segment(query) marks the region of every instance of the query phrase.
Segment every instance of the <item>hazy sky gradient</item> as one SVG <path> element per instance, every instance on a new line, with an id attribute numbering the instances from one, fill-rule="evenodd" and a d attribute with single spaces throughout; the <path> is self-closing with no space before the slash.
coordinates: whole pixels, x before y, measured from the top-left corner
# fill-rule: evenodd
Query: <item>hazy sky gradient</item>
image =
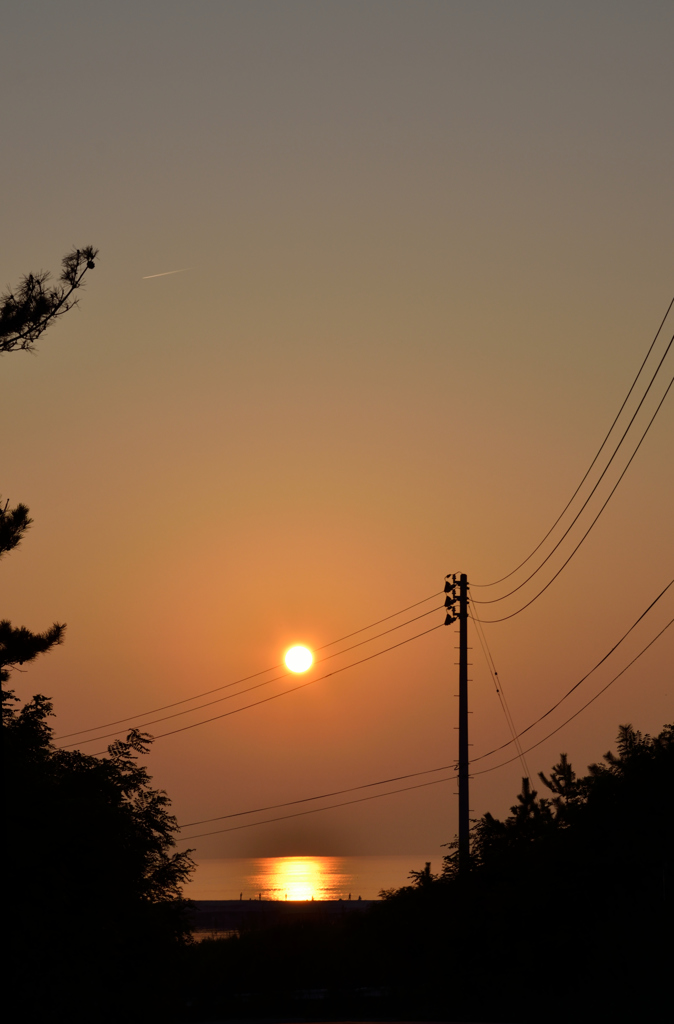
<path id="1" fill-rule="evenodd" d="M 36 522 L 20 549 L 2 562 L 3 614 L 33 629 L 68 622 L 66 645 L 13 678 L 19 693 L 52 695 L 61 733 L 188 696 L 277 663 L 290 642 L 325 643 L 441 588 L 444 573 L 463 570 L 477 583 L 506 573 L 538 542 L 567 500 L 603 438 L 674 292 L 671 2 L 353 2 L 23 3 L 2 6 L 3 234 L 0 283 L 15 284 L 22 272 L 56 267 L 70 245 L 95 244 L 102 252 L 80 304 L 28 354 L 4 356 L 1 367 L 3 495 L 27 503 Z M 456 755 L 456 674 L 453 632 L 440 629 L 421 641 L 263 707 L 157 742 L 148 763 L 183 822 L 448 763 Z M 527 725 L 597 661 L 673 576 L 671 445 L 674 401 L 670 396 L 620 489 L 570 567 L 533 607 L 488 633 L 517 725 Z M 202 842 L 199 855 L 395 852 L 439 848 L 457 827 L 452 784 Z M 562 749 L 582 768 L 611 745 L 619 722 L 654 731 L 671 718 L 673 630 L 587 712 L 528 757 L 531 770 L 547 769 Z M 471 739 L 477 754 L 509 736 L 474 636 Z M 674 615 L 672 594 L 568 707 L 568 715 L 627 662 Z M 522 773 L 517 764 L 474 780 L 472 808 L 502 813 L 513 799 Z"/>

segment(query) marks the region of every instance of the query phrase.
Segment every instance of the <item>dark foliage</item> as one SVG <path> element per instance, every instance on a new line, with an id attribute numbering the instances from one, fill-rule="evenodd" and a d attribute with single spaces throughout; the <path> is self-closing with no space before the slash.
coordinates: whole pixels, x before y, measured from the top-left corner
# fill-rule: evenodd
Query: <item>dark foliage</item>
<path id="1" fill-rule="evenodd" d="M 0 620 L 0 682 L 6 682 L 12 669 L 27 662 L 34 660 L 39 654 L 44 653 L 62 642 L 66 628 L 64 624 L 55 623 L 47 630 L 41 633 L 34 633 L 23 627 L 13 627 L 8 620 Z M 7 501 L 0 509 L 0 557 L 18 546 L 24 534 L 31 524 L 28 507 L 20 503 L 11 510 Z"/>
<path id="2" fill-rule="evenodd" d="M 54 287 L 49 286 L 50 274 L 46 272 L 25 275 L 16 291 L 7 291 L 0 298 L 0 353 L 23 350 L 32 350 L 39 337 L 56 319 L 77 304 L 77 298 L 72 296 L 81 286 L 85 273 L 95 267 L 94 261 L 99 251 L 86 245 L 83 249 L 74 249 L 62 259 L 62 268 L 58 284 Z"/>
<path id="3" fill-rule="evenodd" d="M 20 503 L 12 509 L 9 508 L 9 500 L 3 505 L 0 500 L 0 558 L 6 553 L 14 549 L 20 542 L 24 534 L 32 523 L 27 506 Z"/>
<path id="4" fill-rule="evenodd" d="M 177 825 L 170 813 L 167 794 L 152 788 L 146 769 L 137 763 L 137 755 L 147 752 L 148 737 L 136 732 L 110 746 L 107 758 L 54 748 L 48 721 L 52 704 L 39 695 L 16 711 L 12 693 L 3 692 L 3 719 L 5 867 L 3 877 L 4 920 L 11 950 L 5 971 L 20 1020 L 40 1019 L 42 1015 L 75 1021 L 150 1020 L 170 1018 L 172 977 L 189 929 L 180 888 L 192 869 L 189 852 L 171 853 Z"/>
<path id="5" fill-rule="evenodd" d="M 620 729 L 617 754 L 610 753 L 578 779 L 564 754 L 549 776 L 540 776 L 550 796 L 539 796 L 526 779 L 510 815 L 502 822 L 488 814 L 474 824 L 471 873 L 458 877 L 455 844 L 438 876 L 428 866 L 411 874 L 411 885 L 386 894 L 369 914 L 347 916 L 330 924 L 311 923 L 199 944 L 186 951 L 191 965 L 186 986 L 192 1018 L 283 1016 L 297 1019 L 442 1020 L 524 1022 L 670 1021 L 674 875 L 674 726 L 651 738 L 625 726 Z"/>
<path id="6" fill-rule="evenodd" d="M 54 646 L 62 643 L 66 625 L 54 623 L 52 627 L 42 633 L 34 633 L 23 627 L 13 627 L 8 620 L 0 620 L 0 681 L 4 682 L 8 680 L 11 669 L 26 662 L 31 661 L 39 655 L 48 651 Z"/>
<path id="7" fill-rule="evenodd" d="M 13 1020 L 87 1022 L 174 1020 L 175 1016 L 175 974 L 189 934 L 189 920 L 180 889 L 193 867 L 189 851 L 172 853 L 177 825 L 165 793 L 152 788 L 146 769 L 137 763 L 137 755 L 146 753 L 151 738 L 135 731 L 109 747 L 106 759 L 55 748 L 48 720 L 52 703 L 39 694 L 17 711 L 14 693 L 2 690 L 3 815 L 5 849 L 2 894 L 5 944 L 3 997 Z M 17 291 L 0 297 L 0 352 L 31 350 L 46 328 L 78 302 L 74 295 L 97 254 L 92 247 L 71 251 L 63 260 L 59 285 L 48 287 L 48 273 L 25 276 Z M 0 678 L 6 682 L 11 670 L 62 642 L 65 626 L 57 623 L 41 634 L 5 621 L 0 622 Z M 11 510 L 7 503 L 0 507 L 0 557 L 17 546 L 31 523 L 27 506 L 19 504 Z"/>

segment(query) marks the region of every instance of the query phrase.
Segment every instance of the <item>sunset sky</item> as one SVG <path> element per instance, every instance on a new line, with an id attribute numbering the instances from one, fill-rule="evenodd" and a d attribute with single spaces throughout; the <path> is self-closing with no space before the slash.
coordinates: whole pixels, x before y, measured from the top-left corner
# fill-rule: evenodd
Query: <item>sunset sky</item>
<path id="1" fill-rule="evenodd" d="M 294 642 L 316 648 L 441 590 L 445 573 L 465 571 L 473 584 L 496 579 L 513 569 L 542 538 L 571 495 L 610 426 L 674 293 L 673 4 L 669 1 L 462 2 L 426 0 L 224 0 L 94 3 L 9 0 L 2 15 L 2 235 L 0 286 L 15 286 L 24 272 L 51 269 L 73 244 L 101 249 L 79 305 L 40 340 L 36 354 L 5 354 L 0 363 L 3 498 L 28 504 L 35 522 L 20 548 L 1 563 L 2 616 L 36 631 L 66 621 L 66 643 L 12 678 L 22 699 L 40 691 L 54 699 L 58 735 L 190 697 L 278 664 Z M 448 627 L 277 701 L 156 741 L 147 763 L 183 823 L 449 764 L 456 757 L 456 634 Z M 674 576 L 673 473 L 674 396 L 671 392 L 617 493 L 570 565 L 530 609 L 485 630 L 518 729 L 539 716 L 600 659 Z M 368 803 L 198 841 L 200 857 L 434 852 L 457 830 L 455 785 L 447 783 Z M 563 750 L 580 770 L 610 747 L 620 722 L 653 732 L 672 719 L 674 627 L 585 712 L 527 757 L 531 773 L 547 769 Z M 674 586 L 626 642 L 556 713 L 527 735 L 533 743 L 576 710 L 644 647 L 674 615 Z M 471 749 L 475 756 L 510 737 L 472 626 Z M 502 814 L 513 801 L 523 771 L 517 762 L 473 780 L 471 808 Z M 673 376 L 671 351 L 639 418 L 589 508 L 597 513 Z M 439 612 L 312 670 L 318 676 L 443 621 Z M 559 568 L 588 513 L 538 577 L 484 617 L 516 611 Z M 674 331 L 671 313 L 652 357 L 663 353 Z M 149 731 L 189 724 L 208 714 L 202 711 Z M 283 680 L 249 695 L 256 700 L 284 688 Z"/>

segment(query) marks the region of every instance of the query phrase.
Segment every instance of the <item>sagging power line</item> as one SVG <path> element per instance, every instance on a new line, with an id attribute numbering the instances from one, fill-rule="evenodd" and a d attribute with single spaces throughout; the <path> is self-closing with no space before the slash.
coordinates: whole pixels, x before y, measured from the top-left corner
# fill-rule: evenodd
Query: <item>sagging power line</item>
<path id="1" fill-rule="evenodd" d="M 455 780 L 457 774 L 448 777 L 372 795 L 354 800 L 275 817 L 181 838 L 177 841 L 189 842 L 195 839 L 270 823 L 338 808 L 390 796 Z M 549 739 L 585 710 L 630 668 L 674 623 L 672 618 L 641 651 L 595 695 L 576 712 L 544 737 L 524 750 L 525 755 Z M 428 770 L 374 783 L 370 783 L 335 792 L 336 795 L 384 784 L 389 781 L 442 771 L 452 767 L 455 773 L 458 767 L 455 765 Z M 491 767 L 470 773 L 470 777 L 490 773 L 520 758 L 518 753 L 514 757 Z M 322 798 L 317 796 L 275 805 L 266 809 L 273 809 Z M 221 816 L 221 818 L 239 816 L 256 812 L 251 810 L 233 815 Z M 219 819 L 214 818 L 190 824 L 195 825 Z M 473 760 L 479 760 L 489 755 L 485 754 Z"/>
<path id="2" fill-rule="evenodd" d="M 80 736 L 90 732 L 96 732 L 100 729 L 107 728 L 131 722 L 137 719 L 182 705 L 220 691 L 231 688 L 242 683 L 283 667 L 282 662 L 273 666 L 234 681 L 168 704 L 151 709 L 142 713 L 126 716 L 120 719 L 64 734 L 54 737 L 58 740 L 66 739 L 76 736 Z M 342 637 L 316 648 L 317 651 L 321 651 L 361 633 L 423 604 L 444 593 L 440 591 L 370 624 Z M 403 627 L 434 611 L 439 610 L 443 606 L 408 620 L 361 643 L 371 642 L 387 633 Z M 363 644 L 357 644 L 328 657 L 335 657 Z M 266 682 L 270 683 L 285 677 L 289 674 L 285 671 L 282 675 Z M 187 714 L 200 708 L 188 708 L 181 714 Z M 80 742 L 92 742 L 106 737 L 99 736 L 88 741 L 84 740 Z M 121 729 L 116 731 L 120 733 L 126 730 Z M 327 659 L 319 659 L 319 663 Z M 68 744 L 67 748 L 76 744 Z M 143 724 L 155 724 L 149 722 Z M 238 691 L 244 693 L 249 691 Z"/>
<path id="3" fill-rule="evenodd" d="M 539 543 L 519 565 L 502 577 L 488 583 L 472 583 L 473 588 L 485 588 L 497 585 L 509 578 L 525 565 L 541 547 L 554 530 L 565 514 L 581 489 L 603 450 L 621 415 L 633 391 L 659 337 L 665 323 L 674 304 L 674 298 L 672 298 L 636 375 L 610 427 L 584 475 L 566 505 L 548 531 Z"/>
<path id="4" fill-rule="evenodd" d="M 664 633 L 674 622 L 674 618 L 618 673 L 584 705 L 564 722 L 540 741 L 522 751 L 518 740 L 552 713 L 594 673 L 618 648 L 636 627 L 652 610 L 674 584 L 673 578 L 601 659 L 546 711 L 504 744 L 470 759 L 470 766 L 485 759 L 515 743 L 518 750 L 517 754 L 498 765 L 475 772 L 471 769 L 470 776 L 484 774 L 511 763 L 532 750 L 559 731 L 588 707 L 633 665 Z M 188 828 L 217 821 L 235 818 L 329 798 L 448 770 L 458 771 L 457 761 L 421 771 L 409 773 L 316 795 L 184 823 L 180 828 Z M 387 793 L 377 794 L 367 799 L 373 799 L 405 791 L 418 787 L 407 787 Z M 217 833 L 212 832 L 190 837 L 185 841 Z M 241 828 L 270 822 L 251 822 Z M 450 780 L 434 780 L 432 784 Z M 330 808 L 315 808 L 315 812 Z M 346 804 L 337 804 L 330 807 L 346 806 Z M 275 818 L 268 821 L 283 820 Z"/>
<path id="5" fill-rule="evenodd" d="M 521 762 L 525 777 L 530 777 L 528 766 L 520 744 L 518 735 L 502 684 L 485 633 L 479 620 L 475 618 L 469 610 L 470 617 L 474 623 L 479 642 L 483 652 L 496 692 L 501 707 L 512 739 L 515 744 Z"/>
<path id="6" fill-rule="evenodd" d="M 507 615 L 494 619 L 480 619 L 480 623 L 496 623 L 506 621 L 518 615 L 536 601 L 552 584 L 566 567 L 584 542 L 610 501 L 642 444 L 658 414 L 674 382 L 674 376 L 670 381 L 668 386 L 640 439 L 633 453 L 608 496 L 580 540 L 559 569 L 537 594 L 517 610 Z"/>
<path id="7" fill-rule="evenodd" d="M 191 713 L 224 701 L 234 699 L 252 691 L 289 677 L 290 673 L 286 671 L 280 675 L 258 683 L 253 686 L 188 709 L 138 724 L 137 728 L 139 729 Z M 315 664 L 320 664 L 335 657 L 339 656 L 377 639 L 437 611 L 441 610 L 443 606 L 439 606 L 399 625 L 333 654 L 317 660 Z M 127 729 L 118 729 L 113 733 L 97 736 L 84 740 L 79 740 L 64 746 L 63 749 L 85 743 L 94 742 L 112 735 L 123 733 Z"/>
<path id="8" fill-rule="evenodd" d="M 445 626 L 458 620 L 460 637 L 459 686 L 459 754 L 457 767 L 459 788 L 459 868 L 461 872 L 469 867 L 469 779 L 472 774 L 481 774 L 494 770 L 519 758 L 527 776 L 529 775 L 524 754 L 544 742 L 580 714 L 626 671 L 665 631 L 672 624 L 673 620 L 618 674 L 580 709 L 547 736 L 525 751 L 519 741 L 520 737 L 554 711 L 613 651 L 622 642 L 624 636 L 594 668 L 567 692 L 556 704 L 520 733 L 516 732 L 507 702 L 498 681 L 498 675 L 481 624 L 485 622 L 500 622 L 513 617 L 528 607 L 544 593 L 568 564 L 591 531 L 614 494 L 642 444 L 658 414 L 674 382 L 672 378 L 642 435 L 611 491 L 588 528 L 564 563 L 540 591 L 529 601 L 519 609 L 507 616 L 491 620 L 482 620 L 472 615 L 480 643 L 483 648 L 487 662 L 511 735 L 511 740 L 497 748 L 479 756 L 474 762 L 487 757 L 513 742 L 517 749 L 517 754 L 498 765 L 474 773 L 469 770 L 468 746 L 467 659 L 467 628 L 469 615 L 468 582 L 465 573 L 458 576 L 446 577 L 444 593 L 453 595 L 447 597 L 445 604 L 450 610 L 445 621 Z M 674 341 L 672 336 L 637 406 L 613 451 L 586 499 L 560 538 L 533 572 L 509 592 L 491 600 L 475 600 L 475 604 L 494 604 L 506 599 L 520 590 L 541 571 L 561 545 L 586 508 L 608 471 L 630 431 L 668 355 Z M 229 716 L 289 694 L 328 677 L 367 661 L 433 631 L 440 626 L 435 626 L 401 642 L 358 661 L 264 699 L 222 714 L 210 717 L 204 720 L 159 734 L 156 738 L 172 735 Z M 486 586 L 491 586 L 511 576 L 528 561 L 539 550 L 566 513 L 580 491 L 597 461 L 619 419 L 651 353 L 674 301 L 673 299 L 637 375 L 614 421 L 591 464 L 576 490 L 551 529 L 523 563 L 505 577 Z M 310 809 L 259 822 L 242 824 L 218 831 L 231 831 L 288 817 L 293 817 L 357 803 L 409 790 L 437 784 L 450 779 L 438 779 L 422 783 L 381 794 L 375 794 L 321 808 Z M 284 675 L 262 681 L 249 688 L 227 696 L 156 719 L 142 723 L 137 727 L 140 728 L 197 711 L 203 708 L 244 694 L 277 681 L 286 676 Z M 403 627 L 438 610 L 434 608 L 367 639 L 320 659 L 322 661 L 338 656 Z M 163 706 L 158 711 L 190 703 L 201 696 L 205 696 L 222 689 L 227 689 L 260 675 L 267 674 L 278 666 L 273 667 L 240 680 L 213 689 L 202 694 Z M 436 595 L 430 597 L 407 607 L 400 612 L 385 617 L 370 625 L 322 646 L 321 650 L 350 638 L 427 601 Z M 297 804 L 336 795 L 350 790 L 342 790 L 334 793 L 290 802 Z M 84 743 L 99 741 L 124 730 L 118 729 L 113 733 L 80 741 Z M 370 783 L 351 789 L 359 789 L 382 785 L 393 780 L 384 780 L 384 782 Z M 94 731 L 108 726 L 100 726 L 67 735 L 62 738 Z M 408 778 L 416 775 L 445 770 L 448 766 L 440 768 L 397 778 Z M 139 715 L 117 720 L 114 725 L 143 716 Z M 647 613 L 672 584 L 669 584 L 643 615 Z M 189 838 L 192 839 L 216 833 L 205 833 Z M 255 812 L 237 812 L 233 817 Z M 288 805 L 271 805 L 279 807 Z M 633 625 L 625 636 L 630 633 Z M 67 746 L 77 745 L 73 743 Z"/>
<path id="9" fill-rule="evenodd" d="M 251 703 L 240 708 L 193 723 L 153 736 L 154 740 L 159 739 L 195 728 L 208 723 L 237 714 L 249 709 L 269 702 L 299 690 L 371 660 L 381 655 L 404 645 L 430 633 L 442 627 L 443 623 L 440 624 L 375 653 L 350 664 L 336 669 L 322 676 L 311 679 L 281 692 Z M 95 752 L 93 756 L 107 753 L 105 750 Z M 101 740 L 108 737 L 99 735 L 95 740 Z M 109 735 L 117 735 L 117 732 Z"/>
<path id="10" fill-rule="evenodd" d="M 584 705 L 577 711 L 557 727 L 536 743 L 525 749 L 524 753 L 527 753 L 539 746 L 558 732 L 584 711 L 631 667 L 674 623 L 674 617 L 656 635 L 630 662 Z M 476 775 L 489 773 L 517 759 L 515 757 L 496 765 L 471 774 Z"/>
<path id="11" fill-rule="evenodd" d="M 629 432 L 658 374 L 660 369 L 674 342 L 673 336 L 635 411 L 604 469 L 598 478 L 583 504 L 563 534 L 536 569 L 517 586 L 507 593 L 497 598 L 481 600 L 473 599 L 475 604 L 494 604 L 506 599 L 518 591 L 539 573 L 563 542 L 584 511 L 603 479 Z"/>

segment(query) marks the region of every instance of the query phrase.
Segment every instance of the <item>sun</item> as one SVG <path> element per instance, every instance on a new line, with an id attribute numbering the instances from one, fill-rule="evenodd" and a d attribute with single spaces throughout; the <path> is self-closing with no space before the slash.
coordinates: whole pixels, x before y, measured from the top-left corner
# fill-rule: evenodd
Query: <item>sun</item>
<path id="1" fill-rule="evenodd" d="M 295 673 L 301 673 L 307 671 L 311 666 L 313 662 L 313 653 L 307 648 L 301 645 L 297 645 L 290 648 L 286 653 L 284 659 L 286 665 L 289 670 Z"/>

